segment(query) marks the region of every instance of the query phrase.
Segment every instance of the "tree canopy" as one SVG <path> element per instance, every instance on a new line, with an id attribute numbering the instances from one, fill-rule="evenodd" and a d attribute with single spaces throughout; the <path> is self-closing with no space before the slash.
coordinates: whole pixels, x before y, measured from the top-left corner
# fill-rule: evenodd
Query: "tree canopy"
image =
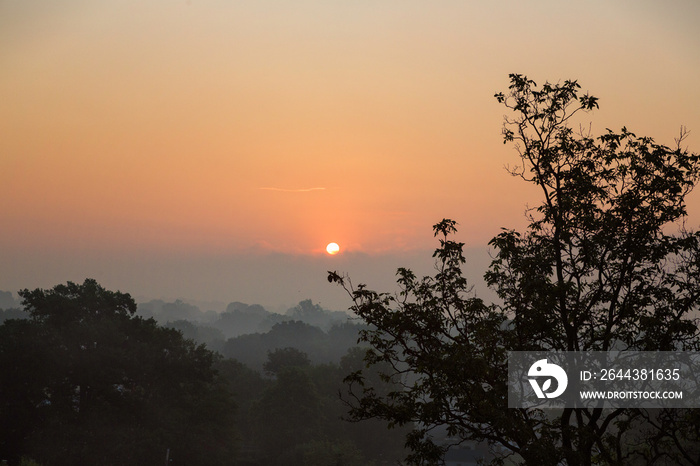
<path id="1" fill-rule="evenodd" d="M 572 465 L 648 463 L 696 464 L 700 458 L 695 411 L 653 412 L 636 409 L 566 409 L 555 411 L 507 408 L 507 352 L 512 351 L 698 350 L 700 343 L 697 318 L 700 293 L 700 235 L 685 229 L 683 222 L 687 214 L 685 200 L 700 175 L 700 157 L 683 148 L 684 129 L 673 148 L 658 143 L 648 137 L 639 137 L 625 128 L 618 132 L 609 130 L 597 137 L 571 126 L 577 117 L 599 107 L 597 98 L 581 92 L 577 81 L 539 85 L 525 76 L 512 74 L 508 91 L 494 95 L 509 111 L 503 129 L 504 143 L 513 143 L 521 162 L 509 172 L 538 187 L 542 202 L 528 211 L 529 225 L 524 233 L 506 228 L 489 242 L 495 253 L 484 278 L 501 300 L 491 305 L 474 296 L 462 272 L 464 244 L 451 240 L 458 223 L 447 218 L 433 227 L 441 242 L 435 253 L 437 274 L 420 278 L 404 267 L 397 271 L 398 293 L 378 293 L 361 284 L 354 288 L 348 277 L 330 271 L 328 278 L 344 287 L 353 299 L 352 310 L 369 325 L 360 338 L 371 346 L 365 359 L 369 365 L 388 364 L 384 378 L 402 381 L 398 389 L 380 394 L 367 385 L 363 371 L 354 371 L 347 379 L 353 418 L 358 419 L 380 418 L 395 426 L 415 423 L 416 428 L 407 437 L 412 464 L 434 464 L 442 459 L 446 445 L 435 445 L 429 433 L 442 426 L 457 443 L 470 440 L 491 444 L 496 465 L 508 459 L 534 465 Z"/>
<path id="2" fill-rule="evenodd" d="M 363 365 L 361 352 L 346 350 L 350 340 L 356 342 L 357 330 L 350 324 L 332 327 L 328 334 L 307 324 L 290 321 L 276 325 L 263 345 L 241 346 L 241 351 L 253 351 L 268 359 L 259 366 L 267 370 L 268 377 L 235 359 L 225 358 L 183 337 L 182 332 L 134 314 L 135 305 L 130 295 L 105 289 L 91 278 L 80 284 L 68 282 L 49 289 L 21 290 L 24 319 L 9 319 L 0 325 L 0 461 L 12 465 L 144 465 L 163 464 L 167 458 L 171 464 L 212 465 L 327 465 L 369 465 L 389 463 L 403 456 L 401 429 L 388 433 L 382 422 L 355 424 L 344 422 L 345 406 L 338 394 L 345 373 Z M 180 327 L 193 333 L 193 323 L 179 320 Z M 178 300 L 175 307 L 186 310 L 193 308 Z M 387 383 L 377 382 L 383 393 L 389 389 Z M 370 372 L 370 380 L 377 381 L 376 372 Z M 302 348 L 316 352 L 307 355 Z"/>
<path id="3" fill-rule="evenodd" d="M 170 448 L 170 458 L 186 464 L 226 464 L 235 444 L 232 417 L 234 406 L 230 394 L 219 380 L 213 367 L 217 357 L 203 346 L 184 339 L 178 331 L 157 326 L 154 320 L 133 316 L 137 306 L 129 294 L 107 291 L 94 280 L 88 279 L 83 284 L 69 283 L 49 289 L 23 290 L 19 293 L 30 319 L 6 321 L 0 328 L 0 450 L 4 458 L 16 461 L 21 455 L 28 455 L 42 463 L 58 465 L 89 464 L 161 464 Z"/>

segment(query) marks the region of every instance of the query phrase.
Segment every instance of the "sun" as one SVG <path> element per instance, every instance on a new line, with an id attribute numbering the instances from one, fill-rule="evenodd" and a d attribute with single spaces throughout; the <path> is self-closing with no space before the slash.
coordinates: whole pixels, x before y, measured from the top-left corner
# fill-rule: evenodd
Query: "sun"
<path id="1" fill-rule="evenodd" d="M 326 252 L 331 255 L 335 255 L 339 253 L 340 249 L 339 245 L 337 243 L 331 242 L 333 243 L 329 243 L 326 247 Z"/>

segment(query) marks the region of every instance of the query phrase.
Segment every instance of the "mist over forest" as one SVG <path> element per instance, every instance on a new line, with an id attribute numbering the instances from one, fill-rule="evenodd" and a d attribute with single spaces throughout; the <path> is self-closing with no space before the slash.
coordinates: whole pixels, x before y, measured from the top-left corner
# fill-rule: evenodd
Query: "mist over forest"
<path id="1" fill-rule="evenodd" d="M 389 430 L 383 421 L 349 422 L 345 376 L 365 368 L 365 347 L 358 346 L 359 333 L 367 327 L 349 313 L 327 310 L 307 298 L 283 313 L 270 312 L 261 305 L 231 301 L 223 312 L 204 310 L 183 300 L 136 302 L 131 317 L 120 315 L 120 306 L 129 306 L 130 295 L 106 291 L 92 279 L 82 284 L 57 285 L 53 290 L 22 290 L 23 299 L 9 291 L 0 291 L 0 401 L 0 456 L 11 464 L 33 465 L 56 464 L 162 464 L 223 464 L 353 465 L 392 464 L 405 456 L 404 437 L 410 430 L 410 424 Z M 381 379 L 376 368 L 369 373 L 368 384 L 387 394 L 393 382 Z M 139 338 L 148 353 L 124 354 L 122 346 Z M 98 317 L 90 314 L 68 317 L 73 306 L 97 309 Z M 161 352 L 180 355 L 177 362 L 164 360 L 144 363 Z M 470 449 L 461 454 L 476 459 L 486 452 Z M 169 383 L 187 387 L 171 393 Z M 36 337 L 47 332 L 52 335 L 42 340 Z M 104 314 L 112 306 L 115 315 Z"/>
<path id="2" fill-rule="evenodd" d="M 179 330 L 184 337 L 205 344 L 211 349 L 217 351 L 227 358 L 233 358 L 260 372 L 269 352 L 279 349 L 294 348 L 305 352 L 313 364 L 338 363 L 351 347 L 356 346 L 360 324 L 347 313 L 327 310 L 307 299 L 300 302 L 283 314 L 268 311 L 262 305 L 231 302 L 224 312 L 202 311 L 196 306 L 180 300 L 168 303 L 161 300 L 154 300 L 138 305 L 137 315 L 154 319 L 161 325 Z"/>
<path id="3" fill-rule="evenodd" d="M 283 314 L 266 310 L 262 305 L 231 302 L 222 313 L 211 310 L 203 311 L 197 306 L 179 298 L 172 302 L 156 299 L 137 304 L 136 315 L 146 319 L 153 318 L 160 326 L 177 330 L 187 339 L 206 345 L 208 349 L 218 352 L 225 357 L 235 359 L 260 372 L 269 353 L 278 349 L 291 348 L 299 349 L 308 355 L 310 362 L 317 364 L 336 363 L 357 343 L 359 330 L 363 327 L 356 318 L 345 312 L 327 310 L 307 299 L 290 308 Z M 28 316 L 22 309 L 19 301 L 10 291 L 0 291 L 0 323 L 10 319 L 22 319 Z"/>

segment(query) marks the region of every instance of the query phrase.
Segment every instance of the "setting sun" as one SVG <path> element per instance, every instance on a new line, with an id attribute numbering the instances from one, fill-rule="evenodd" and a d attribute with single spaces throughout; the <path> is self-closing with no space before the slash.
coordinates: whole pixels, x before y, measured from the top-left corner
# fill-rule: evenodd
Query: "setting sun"
<path id="1" fill-rule="evenodd" d="M 332 242 L 327 245 L 326 250 L 328 254 L 332 255 L 336 255 L 340 250 L 340 248 L 338 244 Z"/>

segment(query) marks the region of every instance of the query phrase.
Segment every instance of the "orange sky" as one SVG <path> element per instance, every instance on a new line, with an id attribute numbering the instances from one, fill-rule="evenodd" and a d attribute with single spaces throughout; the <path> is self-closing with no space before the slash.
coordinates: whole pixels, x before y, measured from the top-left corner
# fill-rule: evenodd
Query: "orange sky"
<path id="1" fill-rule="evenodd" d="M 691 129 L 690 148 L 699 150 L 700 118 L 699 5 L 693 1 L 602 1 L 572 4 L 558 1 L 515 2 L 423 1 L 205 1 L 66 0 L 61 2 L 6 0 L 0 3 L 0 256 L 8 267 L 0 266 L 0 289 L 52 285 L 80 275 L 104 275 L 114 288 L 141 285 L 137 292 L 159 294 L 182 291 L 200 299 L 236 300 L 245 285 L 187 289 L 188 275 L 183 271 L 182 286 L 149 290 L 148 285 L 161 270 L 153 264 L 150 277 L 135 278 L 126 257 L 159 257 L 171 271 L 178 257 L 254 257 L 273 253 L 320 258 L 327 242 L 336 241 L 347 251 L 376 259 L 434 247 L 429 226 L 447 216 L 461 222 L 460 239 L 481 250 L 501 226 L 522 227 L 525 202 L 536 202 L 536 192 L 506 174 L 502 167 L 517 160 L 511 147 L 502 145 L 500 130 L 504 111 L 492 97 L 508 85 L 508 72 L 524 73 L 538 82 L 574 78 L 600 99 L 601 109 L 591 115 L 594 133 L 624 126 L 670 145 L 682 124 Z M 294 297 L 262 298 L 258 302 L 295 304 Z M 198 269 L 222 270 L 204 261 Z M 124 261 L 118 270 L 109 267 L 118 259 Z"/>

